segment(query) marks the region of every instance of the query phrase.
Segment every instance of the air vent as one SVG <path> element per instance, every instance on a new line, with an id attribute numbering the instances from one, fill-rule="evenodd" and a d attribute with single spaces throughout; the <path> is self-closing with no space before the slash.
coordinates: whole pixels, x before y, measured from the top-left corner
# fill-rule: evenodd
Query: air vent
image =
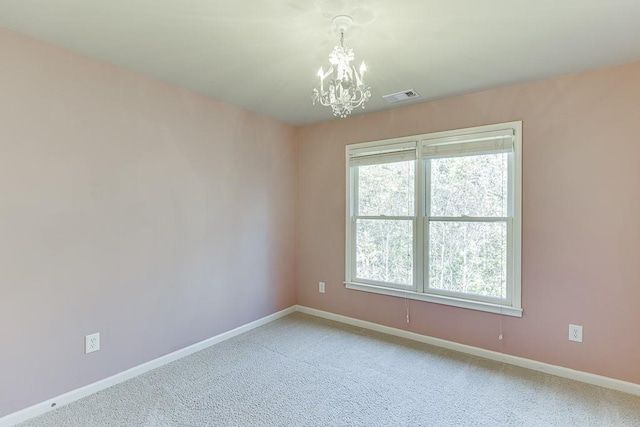
<path id="1" fill-rule="evenodd" d="M 390 103 L 395 103 L 403 101 L 418 98 L 421 96 L 414 89 L 407 90 L 383 96 L 384 99 Z"/>

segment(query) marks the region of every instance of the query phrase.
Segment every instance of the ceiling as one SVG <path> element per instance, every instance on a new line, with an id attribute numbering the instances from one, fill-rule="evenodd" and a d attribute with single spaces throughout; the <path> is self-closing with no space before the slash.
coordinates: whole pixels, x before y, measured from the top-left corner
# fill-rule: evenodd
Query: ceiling
<path id="1" fill-rule="evenodd" d="M 301 125 L 333 119 L 330 108 L 311 105 L 311 91 L 316 85 L 318 67 L 328 65 L 328 54 L 338 42 L 338 35 L 333 29 L 330 19 L 339 14 L 352 15 L 355 25 L 345 34 L 345 44 L 355 49 L 356 63 L 366 60 L 368 69 L 367 82 L 372 88 L 372 98 L 363 112 L 384 110 L 485 89 L 640 60 L 640 0 L 172 0 L 0 0 L 0 25 L 45 41 L 221 100 L 293 125 Z M 382 99 L 383 95 L 412 88 L 422 95 L 420 99 L 391 105 Z"/>

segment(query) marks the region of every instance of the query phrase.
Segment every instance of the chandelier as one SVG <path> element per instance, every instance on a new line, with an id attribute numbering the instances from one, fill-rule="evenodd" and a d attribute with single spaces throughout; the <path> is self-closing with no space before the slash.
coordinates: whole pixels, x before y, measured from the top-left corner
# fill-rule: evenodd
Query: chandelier
<path id="1" fill-rule="evenodd" d="M 312 99 L 314 106 L 317 102 L 324 106 L 331 106 L 334 116 L 344 118 L 348 116 L 354 109 L 361 106 L 365 108 L 365 103 L 371 98 L 370 87 L 365 84 L 363 78 L 366 68 L 363 61 L 358 72 L 350 63 L 355 57 L 352 48 L 344 48 L 344 33 L 353 22 L 351 17 L 344 15 L 333 17 L 333 23 L 340 33 L 340 46 L 335 46 L 329 57 L 331 65 L 326 73 L 322 67 L 318 71 L 320 87 L 313 89 Z"/>

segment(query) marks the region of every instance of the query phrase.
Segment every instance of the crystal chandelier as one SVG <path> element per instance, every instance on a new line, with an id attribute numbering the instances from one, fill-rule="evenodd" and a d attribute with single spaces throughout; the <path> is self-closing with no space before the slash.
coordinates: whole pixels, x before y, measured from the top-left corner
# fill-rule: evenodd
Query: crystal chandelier
<path id="1" fill-rule="evenodd" d="M 318 102 L 324 106 L 331 106 L 334 116 L 344 118 L 348 116 L 354 109 L 361 106 L 365 108 L 365 103 L 371 98 L 370 87 L 364 83 L 363 78 L 366 68 L 363 61 L 358 72 L 350 63 L 355 58 L 352 48 L 344 48 L 344 31 L 349 28 L 353 21 L 350 16 L 340 15 L 332 19 L 333 23 L 340 33 L 340 46 L 335 46 L 329 57 L 331 65 L 325 73 L 322 66 L 318 72 L 321 87 L 313 89 L 312 99 L 314 105 Z"/>

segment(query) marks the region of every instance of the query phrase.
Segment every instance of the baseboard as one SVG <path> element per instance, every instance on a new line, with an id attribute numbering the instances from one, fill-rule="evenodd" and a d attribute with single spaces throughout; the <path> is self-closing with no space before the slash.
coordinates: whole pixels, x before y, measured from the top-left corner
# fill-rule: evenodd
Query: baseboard
<path id="1" fill-rule="evenodd" d="M 298 305 L 296 311 L 326 319 L 408 339 L 472 355 L 525 368 L 614 390 L 640 396 L 640 384 L 633 383 L 550 364 L 497 352 L 428 336 L 349 317 Z"/>
<path id="2" fill-rule="evenodd" d="M 0 418 L 0 427 L 9 427 L 28 420 L 102 390 L 138 376 L 159 367 L 261 326 L 297 311 L 314 316 L 343 323 L 436 346 L 545 373 L 635 395 L 640 396 L 640 385 L 611 378 L 519 357 L 432 337 L 324 311 L 298 305 L 291 307 L 171 353 L 99 381 L 77 389 Z"/>
<path id="3" fill-rule="evenodd" d="M 102 390 L 138 376 L 159 367 L 185 357 L 221 342 L 261 326 L 297 311 L 297 306 L 293 306 L 244 325 L 163 356 L 124 371 L 112 376 L 69 392 L 0 418 L 0 427 L 9 427 L 28 420 Z"/>

